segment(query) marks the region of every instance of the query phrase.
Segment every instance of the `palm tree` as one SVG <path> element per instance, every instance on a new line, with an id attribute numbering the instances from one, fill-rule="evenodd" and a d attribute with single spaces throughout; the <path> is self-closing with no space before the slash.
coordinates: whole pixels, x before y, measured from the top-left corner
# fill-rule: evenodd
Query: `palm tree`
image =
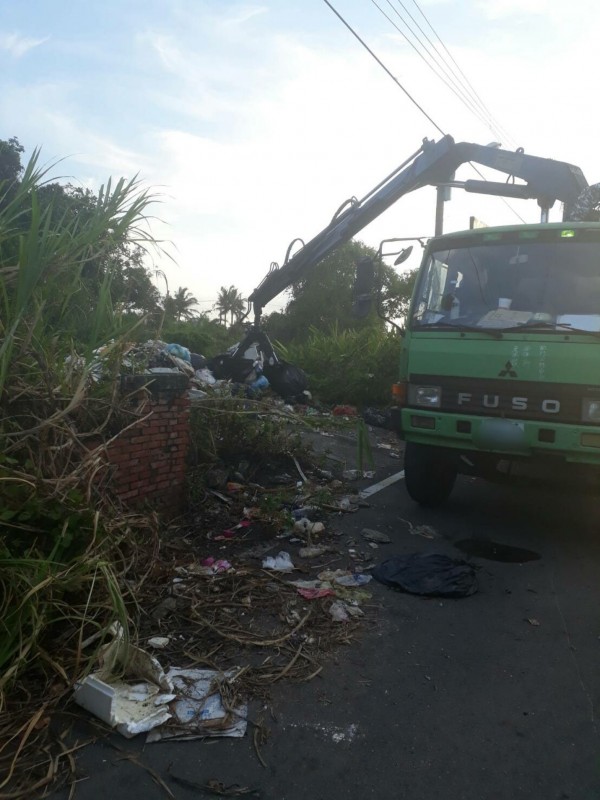
<path id="1" fill-rule="evenodd" d="M 246 301 L 238 290 L 233 287 L 230 288 L 234 290 L 230 298 L 230 322 L 231 326 L 244 315 L 246 308 Z"/>
<path id="2" fill-rule="evenodd" d="M 174 295 L 167 294 L 164 301 L 164 305 L 165 315 L 179 321 L 192 319 L 196 314 L 193 308 L 198 302 L 196 298 L 189 291 L 187 287 L 179 287 Z"/>
<path id="3" fill-rule="evenodd" d="M 235 320 L 239 319 L 244 314 L 246 301 L 236 287 L 231 284 L 229 288 L 221 287 L 215 306 L 219 314 L 219 321 L 226 324 L 228 314 L 230 317 L 230 325 L 233 325 Z"/>

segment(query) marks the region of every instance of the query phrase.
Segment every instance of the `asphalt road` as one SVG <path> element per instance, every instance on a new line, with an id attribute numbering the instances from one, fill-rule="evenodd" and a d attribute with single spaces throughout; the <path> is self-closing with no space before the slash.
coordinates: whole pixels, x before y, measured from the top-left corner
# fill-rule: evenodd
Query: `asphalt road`
<path id="1" fill-rule="evenodd" d="M 479 593 L 457 600 L 428 599 L 396 592 L 372 581 L 374 603 L 380 607 L 362 637 L 341 651 L 318 678 L 304 685 L 280 686 L 274 695 L 276 718 L 270 722 L 271 737 L 261 750 L 267 767 L 258 761 L 251 739 L 144 745 L 119 739 L 119 743 L 164 779 L 178 800 L 213 796 L 197 789 L 172 783 L 167 771 L 202 785 L 211 780 L 256 788 L 262 800 L 360 800 L 364 798 L 426 800 L 594 800 L 600 799 L 600 744 L 597 711 L 600 688 L 600 511 L 594 499 L 547 491 L 498 486 L 461 478 L 448 505 L 439 511 L 422 510 L 411 502 L 401 481 L 369 497 L 372 506 L 338 520 L 346 540 L 368 526 L 389 534 L 393 542 L 378 549 L 376 558 L 411 552 L 436 552 L 462 556 L 455 544 L 464 540 L 488 557 L 468 556 L 478 569 Z M 75 799 L 148 800 L 167 797 L 147 772 L 127 760 L 120 760 L 107 742 L 82 751 L 78 765 L 91 776 L 78 784 Z M 407 522 L 432 526 L 437 536 L 431 540 L 411 532 Z M 381 462 L 377 480 L 401 468 L 401 462 Z M 515 557 L 514 547 L 530 550 L 532 561 L 498 561 Z"/>

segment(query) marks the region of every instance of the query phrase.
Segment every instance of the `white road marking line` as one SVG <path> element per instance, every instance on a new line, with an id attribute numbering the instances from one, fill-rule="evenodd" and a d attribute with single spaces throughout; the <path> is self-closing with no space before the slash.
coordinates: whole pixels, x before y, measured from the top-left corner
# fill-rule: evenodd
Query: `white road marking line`
<path id="1" fill-rule="evenodd" d="M 405 478 L 405 473 L 403 469 L 401 472 L 394 474 L 379 482 L 363 490 L 359 494 L 359 498 L 366 498 Z"/>

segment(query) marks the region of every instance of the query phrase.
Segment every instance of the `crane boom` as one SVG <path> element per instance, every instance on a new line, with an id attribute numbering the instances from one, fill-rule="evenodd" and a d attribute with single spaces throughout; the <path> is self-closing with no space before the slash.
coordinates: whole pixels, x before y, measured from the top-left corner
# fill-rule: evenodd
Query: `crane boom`
<path id="1" fill-rule="evenodd" d="M 454 174 L 459 166 L 467 162 L 474 162 L 524 180 L 524 184 L 483 181 L 466 181 L 460 184 L 466 191 L 525 199 L 537 199 L 542 208 L 549 209 L 557 199 L 565 203 L 565 212 L 588 186 L 582 171 L 574 165 L 550 159 L 527 155 L 521 150 L 514 152 L 466 142 L 456 143 L 450 135 L 446 135 L 436 142 L 426 139 L 415 153 L 359 201 L 354 199 L 345 204 L 324 229 L 292 255 L 280 267 L 275 264 L 249 298 L 253 306 L 257 326 L 264 306 L 279 294 L 300 279 L 338 247 L 349 240 L 404 195 L 424 186 L 452 183 Z"/>

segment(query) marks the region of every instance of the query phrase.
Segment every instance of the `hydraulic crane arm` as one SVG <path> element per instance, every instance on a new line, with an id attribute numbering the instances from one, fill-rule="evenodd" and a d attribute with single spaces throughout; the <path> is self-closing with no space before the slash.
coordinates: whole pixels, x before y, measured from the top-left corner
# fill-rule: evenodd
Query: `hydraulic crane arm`
<path id="1" fill-rule="evenodd" d="M 354 198 L 343 205 L 326 228 L 288 257 L 281 267 L 274 265 L 248 299 L 253 305 L 257 326 L 264 306 L 284 290 L 303 277 L 335 249 L 350 239 L 404 195 L 426 185 L 453 184 L 455 170 L 463 163 L 475 162 L 524 180 L 525 184 L 467 181 L 460 184 L 466 191 L 537 200 L 543 208 L 550 208 L 556 200 L 563 201 L 566 209 L 573 205 L 588 184 L 580 169 L 572 164 L 524 154 L 521 150 L 515 152 L 469 143 L 455 143 L 451 136 L 447 135 L 436 142 L 425 139 L 420 149 L 359 201 Z"/>

